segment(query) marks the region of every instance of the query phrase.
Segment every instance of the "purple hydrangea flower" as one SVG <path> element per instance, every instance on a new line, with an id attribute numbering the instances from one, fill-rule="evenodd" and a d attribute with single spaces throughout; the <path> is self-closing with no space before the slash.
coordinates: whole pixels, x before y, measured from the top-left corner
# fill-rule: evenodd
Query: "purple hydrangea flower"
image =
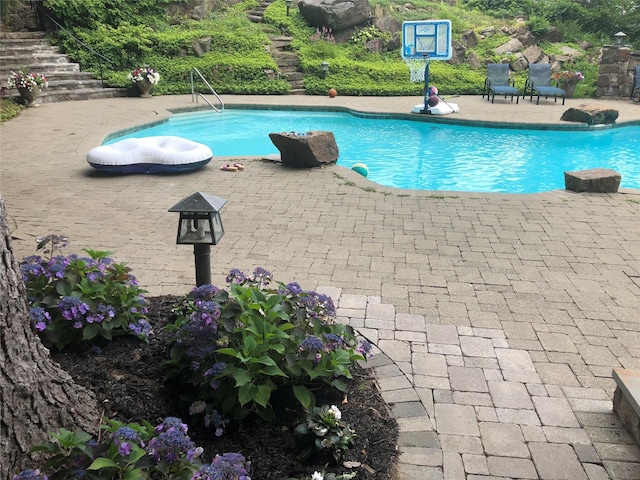
<path id="1" fill-rule="evenodd" d="M 112 441 L 118 448 L 120 455 L 127 457 L 132 451 L 132 446 L 135 444 L 139 444 L 144 447 L 144 443 L 140 440 L 137 432 L 130 427 L 126 426 L 123 426 L 111 434 Z"/>
<path id="2" fill-rule="evenodd" d="M 211 465 L 217 467 L 222 474 L 222 479 L 227 480 L 251 480 L 248 475 L 250 468 L 250 462 L 247 462 L 243 455 L 236 453 L 225 453 L 222 455 L 216 455 Z"/>
<path id="3" fill-rule="evenodd" d="M 224 480 L 222 473 L 216 466 L 209 464 L 205 464 L 201 466 L 199 470 L 195 472 L 191 479 L 192 480 Z"/>
<path id="4" fill-rule="evenodd" d="M 116 314 L 114 306 L 109 305 L 99 304 L 97 308 L 95 313 L 90 313 L 86 318 L 87 323 L 100 323 L 107 318 L 114 318 Z"/>
<path id="5" fill-rule="evenodd" d="M 42 264 L 42 258 L 36 255 L 32 255 L 25 258 L 21 261 L 20 266 L 21 276 L 23 281 L 26 282 L 32 279 L 42 276 L 47 275 L 44 267 Z"/>
<path id="6" fill-rule="evenodd" d="M 48 480 L 48 477 L 43 473 L 41 473 L 39 469 L 29 469 L 22 471 L 13 477 L 13 480 Z"/>
<path id="7" fill-rule="evenodd" d="M 92 271 L 88 273 L 87 274 L 87 279 L 94 283 L 97 283 L 101 281 L 105 278 L 105 276 L 104 272 L 100 271 Z"/>
<path id="8" fill-rule="evenodd" d="M 217 362 L 210 368 L 206 371 L 204 375 L 207 377 L 214 377 L 222 373 L 226 367 L 226 363 L 222 362 Z"/>
<path id="9" fill-rule="evenodd" d="M 356 349 L 362 356 L 367 357 L 369 354 L 372 348 L 372 344 L 368 341 L 363 339 L 356 348 Z"/>
<path id="10" fill-rule="evenodd" d="M 49 278 L 56 278 L 60 279 L 63 278 L 67 267 L 71 264 L 71 257 L 60 256 L 56 256 L 49 261 L 47 265 L 47 274 Z"/>
<path id="11" fill-rule="evenodd" d="M 47 326 L 51 320 L 50 314 L 42 307 L 30 307 L 29 311 L 34 322 L 36 328 L 39 333 L 46 329 Z"/>
<path id="12" fill-rule="evenodd" d="M 155 431 L 158 432 L 167 431 L 173 429 L 177 429 L 187 434 L 188 429 L 188 425 L 182 422 L 181 418 L 173 417 L 166 417 L 160 424 L 156 426 Z"/>
<path id="13" fill-rule="evenodd" d="M 302 293 L 303 291 L 299 284 L 296 282 L 292 282 L 288 284 L 285 287 L 288 292 L 289 293 L 293 295 L 298 295 Z"/>
<path id="14" fill-rule="evenodd" d="M 272 273 L 267 270 L 261 267 L 256 267 L 253 273 L 252 282 L 260 286 L 260 287 L 268 285 L 272 279 Z"/>
<path id="15" fill-rule="evenodd" d="M 69 296 L 65 296 L 57 304 L 59 310 L 63 318 L 70 321 L 78 321 L 83 319 L 86 313 L 90 311 L 90 307 L 78 297 Z"/>
<path id="16" fill-rule="evenodd" d="M 157 461 L 162 461 L 171 463 L 179 459 L 184 455 L 187 461 L 193 460 L 196 453 L 196 447 L 187 434 L 188 427 L 180 419 L 173 417 L 167 417 L 155 430 L 160 434 L 150 440 L 147 447 L 149 454 Z"/>
<path id="17" fill-rule="evenodd" d="M 192 480 L 251 480 L 248 474 L 250 469 L 250 465 L 241 454 L 231 453 L 225 453 L 223 456 L 217 455 L 213 462 L 209 465 L 204 465 L 193 475 Z"/>
<path id="18" fill-rule="evenodd" d="M 228 420 L 225 420 L 217 411 L 213 410 L 205 415 L 204 419 L 204 423 L 207 428 L 211 426 L 215 428 L 215 436 L 219 437 L 223 435 Z"/>
<path id="19" fill-rule="evenodd" d="M 310 336 L 301 342 L 299 346 L 299 351 L 305 351 L 318 352 L 323 351 L 325 346 L 322 340 L 315 336 Z"/>
<path id="20" fill-rule="evenodd" d="M 199 301 L 196 305 L 196 311 L 191 314 L 190 319 L 196 321 L 200 322 L 206 325 L 213 325 L 215 321 L 219 318 L 221 314 L 221 310 L 219 305 L 215 302 L 211 301 Z"/>
<path id="21" fill-rule="evenodd" d="M 323 335 L 325 346 L 330 350 L 335 350 L 339 348 L 343 348 L 345 345 L 344 339 L 340 336 L 332 333 L 328 333 Z"/>
<path id="22" fill-rule="evenodd" d="M 215 296 L 219 289 L 213 285 L 209 284 L 206 284 L 198 287 L 194 287 L 191 292 L 191 296 L 196 300 L 201 300 L 203 301 L 212 300 Z"/>
<path id="23" fill-rule="evenodd" d="M 136 323 L 130 323 L 128 327 L 130 331 L 134 332 L 138 336 L 143 338 L 147 338 L 153 334 L 152 328 L 150 323 L 145 319 L 138 319 Z"/>
<path id="24" fill-rule="evenodd" d="M 238 269 L 232 269 L 226 278 L 226 282 L 228 283 L 232 283 L 241 284 L 247 281 L 249 279 L 248 278 L 243 272 Z"/>
<path id="25" fill-rule="evenodd" d="M 179 329 L 176 336 L 176 344 L 183 348 L 187 356 L 192 359 L 199 360 L 205 359 L 218 348 L 217 344 L 218 338 L 216 323 L 204 324 L 197 320 L 190 319 L 188 323 Z"/>

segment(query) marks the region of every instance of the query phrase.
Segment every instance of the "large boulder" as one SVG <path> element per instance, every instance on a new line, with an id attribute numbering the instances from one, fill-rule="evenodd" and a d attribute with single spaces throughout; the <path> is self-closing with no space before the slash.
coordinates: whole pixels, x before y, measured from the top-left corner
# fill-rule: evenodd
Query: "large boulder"
<path id="1" fill-rule="evenodd" d="M 339 31 L 365 22 L 369 19 L 370 11 L 368 0 L 299 0 L 298 4 L 298 8 L 301 14 L 307 21 L 312 26 L 319 28 L 325 27 L 335 31 Z"/>
<path id="2" fill-rule="evenodd" d="M 273 143 L 280 152 L 283 165 L 299 168 L 307 168 L 320 166 L 328 164 L 336 163 L 339 155 L 339 151 L 333 133 L 329 131 L 311 131 L 306 133 L 294 132 L 270 133 L 269 136 Z"/>
<path id="3" fill-rule="evenodd" d="M 617 193 L 621 180 L 621 175 L 617 172 L 610 169 L 596 168 L 587 170 L 575 171 L 568 171 L 564 172 L 565 180 L 565 189 L 576 192 L 601 193 Z"/>
<path id="4" fill-rule="evenodd" d="M 532 45 L 525 49 L 522 53 L 525 58 L 529 64 L 538 63 L 544 59 L 545 55 L 541 48 L 536 45 Z"/>
<path id="5" fill-rule="evenodd" d="M 613 124 L 618 117 L 619 112 L 616 110 L 593 104 L 582 104 L 577 107 L 572 107 L 565 111 L 561 117 L 562 121 L 578 122 L 590 125 L 601 124 Z"/>
<path id="6" fill-rule="evenodd" d="M 466 47 L 472 47 L 476 46 L 479 42 L 479 38 L 474 30 L 467 30 L 462 32 L 460 36 L 460 42 Z"/>
<path id="7" fill-rule="evenodd" d="M 505 43 L 494 49 L 495 54 L 498 55 L 510 54 L 516 52 L 520 52 L 523 48 L 523 44 L 516 38 L 512 38 Z"/>
<path id="8" fill-rule="evenodd" d="M 200 57 L 205 55 L 210 52 L 212 40 L 212 37 L 208 36 L 209 37 L 203 37 L 196 39 L 192 41 L 192 46 L 195 56 Z"/>

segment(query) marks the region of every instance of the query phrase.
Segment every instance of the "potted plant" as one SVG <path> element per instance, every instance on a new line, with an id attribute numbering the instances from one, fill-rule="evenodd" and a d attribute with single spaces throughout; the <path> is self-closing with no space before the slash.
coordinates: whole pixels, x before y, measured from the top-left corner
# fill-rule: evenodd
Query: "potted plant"
<path id="1" fill-rule="evenodd" d="M 140 92 L 140 97 L 151 97 L 150 91 L 153 86 L 160 82 L 160 74 L 150 67 L 135 68 L 128 76 L 130 80 L 134 83 Z"/>
<path id="2" fill-rule="evenodd" d="M 37 73 L 26 73 L 22 71 L 14 72 L 12 71 L 8 81 L 9 88 L 17 88 L 26 105 L 29 106 L 33 105 L 42 88 L 46 88 L 48 84 L 47 78 L 43 74 Z"/>
<path id="3" fill-rule="evenodd" d="M 553 74 L 553 78 L 558 84 L 560 88 L 564 89 L 566 93 L 566 97 L 570 98 L 574 95 L 577 84 L 584 79 L 583 73 L 579 71 L 571 71 L 566 70 Z"/>

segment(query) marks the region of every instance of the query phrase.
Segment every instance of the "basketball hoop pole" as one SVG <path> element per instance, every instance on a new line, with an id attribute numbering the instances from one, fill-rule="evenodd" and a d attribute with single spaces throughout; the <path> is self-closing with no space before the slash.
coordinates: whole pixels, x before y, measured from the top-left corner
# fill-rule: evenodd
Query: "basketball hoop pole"
<path id="1" fill-rule="evenodd" d="M 429 57 L 429 53 L 422 55 L 425 59 L 424 82 L 424 108 L 423 113 L 427 113 L 429 108 L 428 102 L 429 76 L 429 64 L 430 62 Z"/>

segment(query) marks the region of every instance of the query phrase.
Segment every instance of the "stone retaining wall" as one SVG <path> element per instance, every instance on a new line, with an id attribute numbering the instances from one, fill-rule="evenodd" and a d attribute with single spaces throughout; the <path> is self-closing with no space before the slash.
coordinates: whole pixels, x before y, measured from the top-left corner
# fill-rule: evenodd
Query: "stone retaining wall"
<path id="1" fill-rule="evenodd" d="M 633 84 L 633 70 L 636 65 L 640 65 L 640 52 L 632 52 L 630 48 L 626 46 L 611 45 L 603 47 L 596 92 L 596 97 L 629 98 Z"/>

